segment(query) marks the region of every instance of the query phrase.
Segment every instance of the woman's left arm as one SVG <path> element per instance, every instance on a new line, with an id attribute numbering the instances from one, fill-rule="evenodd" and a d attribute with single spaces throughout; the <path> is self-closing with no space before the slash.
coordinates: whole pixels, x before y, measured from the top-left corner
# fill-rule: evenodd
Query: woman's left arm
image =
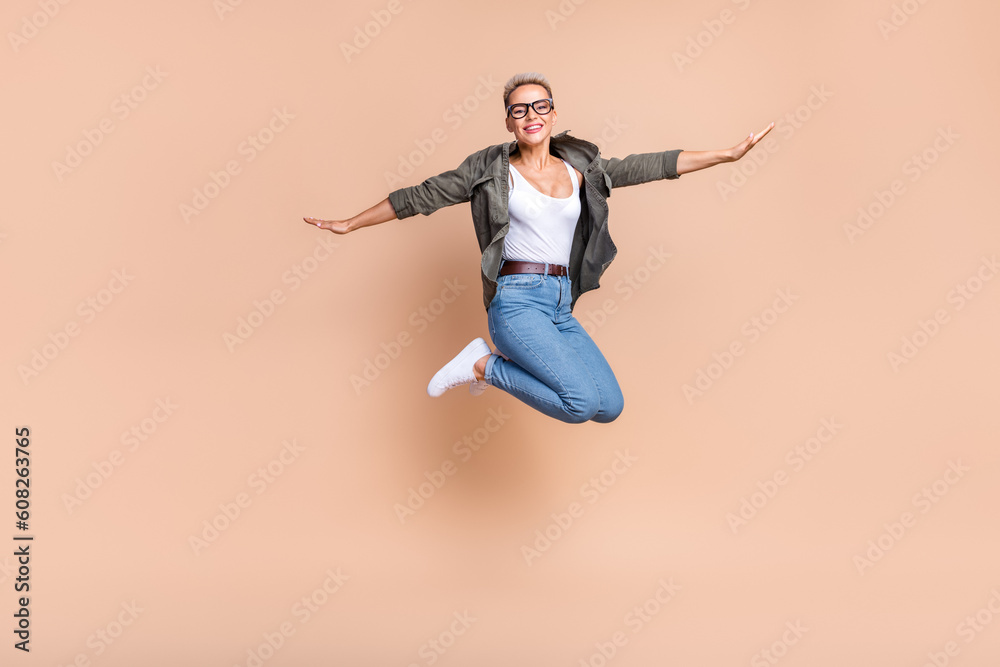
<path id="1" fill-rule="evenodd" d="M 773 122 L 757 135 L 751 132 L 749 137 L 733 148 L 720 150 L 704 151 L 692 151 L 684 150 L 677 156 L 677 171 L 678 175 L 695 171 L 726 162 L 730 162 L 738 160 L 763 138 L 774 126 Z"/>

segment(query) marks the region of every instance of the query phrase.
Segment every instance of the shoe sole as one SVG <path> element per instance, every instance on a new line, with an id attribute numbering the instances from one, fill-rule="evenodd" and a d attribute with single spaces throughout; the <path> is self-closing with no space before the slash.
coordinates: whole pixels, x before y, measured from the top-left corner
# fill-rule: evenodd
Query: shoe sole
<path id="1" fill-rule="evenodd" d="M 485 340 L 480 337 L 471 342 L 457 355 L 436 373 L 428 384 L 427 393 L 432 397 L 438 397 L 444 394 L 447 389 L 443 388 L 438 389 L 435 385 L 440 384 L 439 379 L 450 374 L 452 370 L 465 364 L 471 365 L 480 357 L 491 353 L 489 346 L 485 342 Z M 479 352 L 478 356 L 471 356 Z M 479 350 L 486 350 L 480 353 Z"/>

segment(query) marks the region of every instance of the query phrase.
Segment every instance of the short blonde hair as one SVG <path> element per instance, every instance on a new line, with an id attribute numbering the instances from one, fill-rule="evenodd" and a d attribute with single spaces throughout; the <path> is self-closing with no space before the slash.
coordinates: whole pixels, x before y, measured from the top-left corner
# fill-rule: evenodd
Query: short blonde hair
<path id="1" fill-rule="evenodd" d="M 548 97 L 552 99 L 552 92 L 551 87 L 546 77 L 542 74 L 535 72 L 526 72 L 516 74 L 509 79 L 504 87 L 504 92 L 503 103 L 505 113 L 509 104 L 509 97 L 516 88 L 522 85 L 533 84 L 540 85 L 546 89 Z"/>

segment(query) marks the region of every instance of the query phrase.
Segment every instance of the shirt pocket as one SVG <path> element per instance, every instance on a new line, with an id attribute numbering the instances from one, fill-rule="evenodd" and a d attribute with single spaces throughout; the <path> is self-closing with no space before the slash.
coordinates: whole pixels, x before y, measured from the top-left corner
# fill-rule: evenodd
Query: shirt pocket
<path id="1" fill-rule="evenodd" d="M 485 175 L 473 182 L 470 186 L 468 194 L 470 199 L 476 192 L 478 188 L 489 182 L 494 180 L 494 175 Z"/>

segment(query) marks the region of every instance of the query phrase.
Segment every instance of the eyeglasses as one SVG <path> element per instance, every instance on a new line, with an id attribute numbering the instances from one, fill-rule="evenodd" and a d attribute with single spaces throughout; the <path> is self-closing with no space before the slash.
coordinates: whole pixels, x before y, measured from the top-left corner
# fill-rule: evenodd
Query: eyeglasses
<path id="1" fill-rule="evenodd" d="M 553 108 L 552 98 L 545 98 L 533 102 L 529 104 L 525 103 L 512 104 L 507 107 L 507 115 L 513 118 L 520 119 L 527 115 L 528 108 L 529 106 L 534 109 L 537 114 L 544 115 L 548 114 Z"/>

